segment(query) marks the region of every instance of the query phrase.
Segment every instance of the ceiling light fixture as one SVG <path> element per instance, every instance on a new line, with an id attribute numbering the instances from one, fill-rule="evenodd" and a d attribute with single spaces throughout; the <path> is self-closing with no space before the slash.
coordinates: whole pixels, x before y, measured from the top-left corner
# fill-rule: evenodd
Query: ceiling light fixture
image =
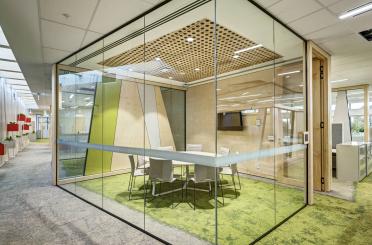
<path id="1" fill-rule="evenodd" d="M 249 94 L 251 92 L 243 92 L 245 93 L 240 94 L 244 96 L 245 95 Z"/>
<path id="2" fill-rule="evenodd" d="M 234 57 L 232 58 L 236 59 L 240 57 L 240 56 L 236 54 L 232 56 Z"/>
<path id="3" fill-rule="evenodd" d="M 339 19 L 345 19 L 350 17 L 354 17 L 361 14 L 372 10 L 372 2 L 370 2 L 352 9 L 345 12 L 339 16 Z"/>
<path id="4" fill-rule="evenodd" d="M 196 68 L 193 70 L 197 71 L 200 71 L 200 68 Z"/>
<path id="5" fill-rule="evenodd" d="M 164 73 L 170 71 L 170 69 L 166 68 L 162 68 L 164 69 L 159 70 Z"/>
<path id="6" fill-rule="evenodd" d="M 187 36 L 186 41 L 190 43 L 194 41 L 194 38 L 190 37 L 188 37 Z"/>
<path id="7" fill-rule="evenodd" d="M 292 71 L 278 74 L 278 76 L 283 76 L 291 74 L 299 73 L 302 71 L 298 70 L 295 70 L 297 71 Z"/>
<path id="8" fill-rule="evenodd" d="M 72 99 L 74 96 L 74 94 L 71 94 L 69 97 L 69 99 Z"/>
<path id="9" fill-rule="evenodd" d="M 237 54 L 248 51 L 259 48 L 263 46 L 262 44 L 260 44 L 250 47 L 239 50 L 234 52 L 234 54 Z"/>
<path id="10" fill-rule="evenodd" d="M 169 79 L 173 79 L 173 77 L 169 77 Z"/>
<path id="11" fill-rule="evenodd" d="M 161 58 L 157 57 L 154 59 L 157 61 L 161 61 Z"/>
<path id="12" fill-rule="evenodd" d="M 334 83 L 347 81 L 350 79 L 339 79 L 341 80 L 336 80 L 330 81 L 330 83 Z"/>

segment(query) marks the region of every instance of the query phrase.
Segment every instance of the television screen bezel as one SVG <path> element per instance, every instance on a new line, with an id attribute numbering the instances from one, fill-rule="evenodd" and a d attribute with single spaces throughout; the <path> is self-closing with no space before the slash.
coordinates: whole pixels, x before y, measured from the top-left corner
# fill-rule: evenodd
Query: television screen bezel
<path id="1" fill-rule="evenodd" d="M 243 118 L 241 111 L 231 111 L 227 112 L 224 112 L 218 113 L 217 130 L 222 131 L 242 131 L 244 127 L 243 126 Z M 233 113 L 238 113 L 240 117 L 240 126 L 234 126 L 226 127 L 222 127 L 222 125 L 224 114 L 231 114 Z"/>

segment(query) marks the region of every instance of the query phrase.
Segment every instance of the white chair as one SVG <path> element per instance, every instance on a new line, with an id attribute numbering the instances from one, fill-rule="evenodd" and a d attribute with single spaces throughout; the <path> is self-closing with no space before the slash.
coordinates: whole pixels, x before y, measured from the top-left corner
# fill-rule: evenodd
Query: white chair
<path id="1" fill-rule="evenodd" d="M 161 193 L 161 183 L 171 183 L 171 184 L 177 179 L 173 177 L 173 169 L 172 160 L 159 159 L 155 158 L 150 158 L 149 179 L 150 182 L 151 180 L 152 188 L 152 194 L 154 197 L 157 196 L 170 193 L 171 191 L 169 192 Z M 160 182 L 160 191 L 157 195 L 156 193 L 156 182 Z"/>
<path id="2" fill-rule="evenodd" d="M 186 151 L 197 151 L 201 152 L 203 149 L 202 144 L 187 144 L 186 147 Z"/>
<path id="3" fill-rule="evenodd" d="M 220 181 L 219 176 L 216 172 L 216 168 L 207 166 L 200 165 L 196 164 L 194 169 L 194 173 L 193 176 L 187 179 L 186 188 L 186 199 L 187 197 L 187 187 L 188 181 L 192 181 L 193 183 L 193 199 L 194 211 L 195 209 L 195 203 L 196 205 L 195 198 L 195 192 L 196 188 L 195 185 L 201 183 L 208 183 L 209 185 L 209 190 L 204 190 L 208 192 L 210 196 L 212 190 L 211 186 L 211 182 L 217 182 L 218 187 L 222 190 L 221 191 L 223 202 L 223 206 L 224 204 L 224 198 L 222 186 Z"/>
<path id="4" fill-rule="evenodd" d="M 128 155 L 130 162 L 131 168 L 130 179 L 128 185 L 129 196 L 129 200 L 131 200 L 131 198 L 133 186 L 135 186 L 135 183 L 136 177 L 140 176 L 144 176 L 148 174 L 147 173 L 146 169 L 140 168 L 136 168 L 136 165 L 134 160 L 134 156 L 132 155 Z"/>
<path id="5" fill-rule="evenodd" d="M 239 191 L 241 188 L 240 177 L 238 172 L 237 165 L 236 163 L 232 164 L 231 164 L 222 168 L 221 167 L 220 173 L 222 176 L 225 175 L 229 175 L 231 176 L 234 187 L 235 195 L 237 198 L 237 193 L 236 189 L 235 180 L 234 176 L 237 175 L 239 184 Z M 229 155 L 230 150 L 229 149 L 229 148 L 224 147 L 220 147 L 219 151 L 218 152 L 219 155 L 224 156 Z"/>

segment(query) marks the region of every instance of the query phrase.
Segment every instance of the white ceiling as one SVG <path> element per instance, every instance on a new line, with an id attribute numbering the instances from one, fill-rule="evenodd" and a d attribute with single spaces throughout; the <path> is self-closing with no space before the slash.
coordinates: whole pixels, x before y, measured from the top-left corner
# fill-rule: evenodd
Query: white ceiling
<path id="1" fill-rule="evenodd" d="M 139 15 L 157 4 L 163 0 L 27 0 L 0 0 L 0 22 L 25 77 L 29 84 L 32 91 L 41 93 L 39 104 L 45 106 L 50 105 L 51 77 L 51 65 L 106 33 Z M 345 11 L 369 1 L 370 0 L 256 0 L 259 4 L 307 39 L 312 39 L 333 55 L 331 80 L 336 80 L 348 78 L 348 82 L 358 83 L 372 82 L 372 57 L 372 43 L 368 43 L 357 34 L 360 31 L 372 28 L 372 12 L 357 17 L 339 21 L 338 15 Z"/>
<path id="2" fill-rule="evenodd" d="M 264 7 L 275 16 L 308 40 L 312 40 L 332 55 L 331 80 L 338 80 L 349 79 L 345 82 L 341 83 L 333 83 L 332 86 L 339 86 L 366 83 L 372 83 L 372 42 L 368 42 L 358 34 L 361 31 L 367 30 L 372 28 L 372 11 L 356 17 L 343 20 L 337 19 L 341 13 L 366 3 L 370 2 L 370 0 L 257 0 L 255 1 Z"/>
<path id="3" fill-rule="evenodd" d="M 73 52 L 97 39 L 107 33 L 126 22 L 134 18 L 162 1 L 161 0 L 64 0 L 0 0 L 0 25 L 2 25 L 6 36 L 13 50 L 24 75 L 29 84 L 32 91 L 40 93 L 38 104 L 44 109 L 49 109 L 51 102 L 50 98 L 51 88 L 51 64 L 55 63 Z"/>

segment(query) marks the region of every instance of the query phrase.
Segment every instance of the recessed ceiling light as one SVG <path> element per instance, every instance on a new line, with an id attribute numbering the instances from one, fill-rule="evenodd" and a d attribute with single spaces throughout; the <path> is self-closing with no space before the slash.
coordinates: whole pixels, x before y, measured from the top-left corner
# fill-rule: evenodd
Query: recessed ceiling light
<path id="1" fill-rule="evenodd" d="M 72 99 L 74 96 L 74 94 L 71 94 L 69 97 L 69 99 Z"/>
<path id="2" fill-rule="evenodd" d="M 240 56 L 236 54 L 232 56 L 234 57 L 232 58 L 236 59 L 240 57 Z"/>
<path id="3" fill-rule="evenodd" d="M 134 70 L 131 68 L 127 69 L 131 72 Z"/>
<path id="4" fill-rule="evenodd" d="M 239 53 L 248 51 L 259 48 L 263 46 L 262 44 L 260 44 L 250 47 L 239 50 L 234 52 L 235 54 L 239 54 Z"/>
<path id="5" fill-rule="evenodd" d="M 169 77 L 169 79 L 173 79 L 173 77 Z"/>
<path id="6" fill-rule="evenodd" d="M 250 93 L 251 92 L 245 92 L 240 95 L 246 95 Z"/>
<path id="7" fill-rule="evenodd" d="M 345 19 L 350 17 L 354 17 L 361 14 L 369 11 L 372 10 L 372 2 L 370 2 L 365 4 L 352 9 L 347 11 L 339 16 L 339 19 Z"/>
<path id="8" fill-rule="evenodd" d="M 221 88 L 217 88 L 216 91 L 221 91 L 222 89 Z"/>
<path id="9" fill-rule="evenodd" d="M 154 59 L 157 61 L 161 61 L 161 58 L 157 57 Z"/>
<path id="10" fill-rule="evenodd" d="M 197 71 L 200 71 L 200 68 L 196 68 L 193 70 Z"/>
<path id="11" fill-rule="evenodd" d="M 187 36 L 186 41 L 190 43 L 194 41 L 194 38 L 190 37 L 188 37 Z"/>
<path id="12" fill-rule="evenodd" d="M 329 82 L 334 83 L 347 81 L 350 79 L 339 79 L 341 80 L 335 80 Z"/>
<path id="13" fill-rule="evenodd" d="M 302 71 L 299 70 L 295 70 L 297 71 L 292 71 L 283 73 L 279 73 L 278 76 L 283 76 L 291 74 L 299 73 Z"/>

